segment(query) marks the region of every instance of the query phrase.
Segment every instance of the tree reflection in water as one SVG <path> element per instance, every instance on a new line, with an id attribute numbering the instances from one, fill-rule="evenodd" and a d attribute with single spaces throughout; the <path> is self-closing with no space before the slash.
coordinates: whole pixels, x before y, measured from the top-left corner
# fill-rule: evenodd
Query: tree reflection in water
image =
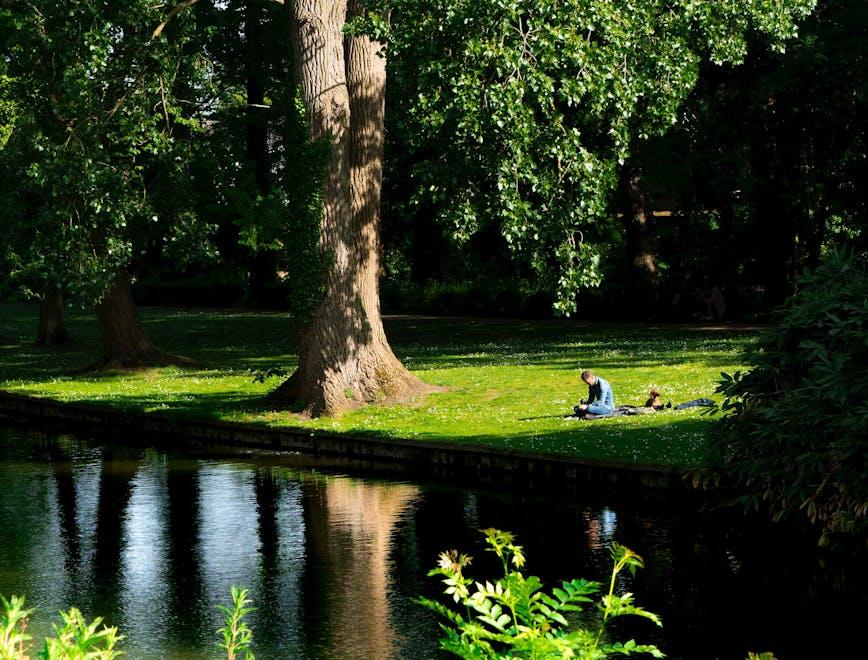
<path id="1" fill-rule="evenodd" d="M 417 487 L 405 484 L 366 482 L 345 478 L 326 478 L 308 484 L 304 502 L 309 545 L 306 564 L 305 603 L 308 608 L 306 632 L 317 657 L 344 657 L 387 658 L 395 656 L 397 634 L 390 618 L 391 565 L 390 556 L 396 523 L 408 512 L 421 493 Z"/>
<path id="2" fill-rule="evenodd" d="M 76 604 L 89 616 L 103 615 L 125 635 L 124 648 L 132 658 L 211 658 L 220 617 L 214 605 L 226 601 L 231 583 L 249 587 L 257 609 L 250 620 L 259 657 L 297 659 L 435 657 L 438 631 L 435 619 L 410 602 L 418 593 L 438 597 L 443 585 L 424 576 L 441 550 L 456 547 L 474 554 L 474 575 L 494 575 L 498 569 L 489 553 L 482 552 L 480 526 L 513 530 L 528 552 L 528 570 L 550 585 L 567 577 L 601 578 L 611 567 L 606 544 L 615 539 L 641 553 L 648 568 L 620 586 L 639 595 L 643 605 L 662 615 L 665 627 L 652 638 L 673 658 L 701 658 L 711 648 L 718 657 L 743 657 L 748 649 L 771 649 L 781 657 L 836 657 L 834 644 L 845 645 L 864 608 L 864 568 L 857 562 L 833 561 L 795 535 L 676 505 L 667 508 L 638 498 L 616 500 L 611 493 L 546 498 L 516 491 L 475 490 L 325 475 L 298 457 L 228 458 L 93 442 L 87 439 L 0 429 L 0 594 L 25 594 L 37 611 L 27 631 L 38 639 L 49 632 L 56 611 Z M 828 633 L 815 641 L 791 635 L 792 630 L 822 629 Z"/>

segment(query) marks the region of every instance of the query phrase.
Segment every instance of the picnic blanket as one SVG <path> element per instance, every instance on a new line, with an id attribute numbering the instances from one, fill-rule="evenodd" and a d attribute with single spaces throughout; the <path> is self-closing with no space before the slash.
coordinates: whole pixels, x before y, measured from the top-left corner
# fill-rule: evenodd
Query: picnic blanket
<path id="1" fill-rule="evenodd" d="M 621 405 L 616 408 L 610 413 L 598 415 L 591 414 L 579 415 L 578 407 L 574 407 L 574 414 L 568 415 L 563 418 L 567 419 L 575 419 L 590 420 L 607 418 L 625 416 L 631 416 L 649 414 L 662 410 L 657 408 L 641 406 Z M 696 407 L 707 407 L 715 405 L 714 401 L 706 398 L 699 398 L 675 406 L 674 410 L 681 410 Z M 667 404 L 666 408 L 671 408 L 671 404 Z"/>
<path id="2" fill-rule="evenodd" d="M 589 420 L 623 416 L 630 416 L 653 413 L 657 410 L 652 407 L 637 406 L 621 405 L 616 408 L 610 413 L 596 415 L 594 414 L 587 414 L 583 416 L 578 415 L 578 409 L 571 415 L 565 416 L 565 419 L 585 419 Z"/>

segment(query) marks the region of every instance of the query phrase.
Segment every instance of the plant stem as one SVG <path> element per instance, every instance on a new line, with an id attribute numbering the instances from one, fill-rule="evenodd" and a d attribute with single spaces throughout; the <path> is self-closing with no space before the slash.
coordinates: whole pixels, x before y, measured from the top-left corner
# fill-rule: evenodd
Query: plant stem
<path id="1" fill-rule="evenodd" d="M 610 582 L 610 587 L 607 598 L 605 600 L 606 604 L 601 625 L 594 643 L 593 650 L 598 648 L 611 608 L 611 601 L 614 591 L 616 578 L 621 569 L 623 568 L 624 560 L 616 561 L 612 571 Z"/>

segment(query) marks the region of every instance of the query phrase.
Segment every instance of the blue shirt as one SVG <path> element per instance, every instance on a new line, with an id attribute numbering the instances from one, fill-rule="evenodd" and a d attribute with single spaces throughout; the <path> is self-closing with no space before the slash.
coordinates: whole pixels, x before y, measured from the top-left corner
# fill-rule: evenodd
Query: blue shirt
<path id="1" fill-rule="evenodd" d="M 588 404 L 597 403 L 614 410 L 615 405 L 613 392 L 609 382 L 597 375 L 594 385 L 589 385 L 589 391 Z"/>

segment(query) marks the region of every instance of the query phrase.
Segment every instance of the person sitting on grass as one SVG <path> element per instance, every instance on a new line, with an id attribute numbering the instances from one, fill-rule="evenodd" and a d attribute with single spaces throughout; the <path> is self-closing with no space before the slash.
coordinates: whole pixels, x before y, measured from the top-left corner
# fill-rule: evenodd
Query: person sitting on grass
<path id="1" fill-rule="evenodd" d="M 581 373 L 581 378 L 588 386 L 588 398 L 575 408 L 575 413 L 581 417 L 585 417 L 589 415 L 598 416 L 613 415 L 615 408 L 614 396 L 610 384 L 604 379 L 595 375 L 592 371 L 586 370 Z"/>

